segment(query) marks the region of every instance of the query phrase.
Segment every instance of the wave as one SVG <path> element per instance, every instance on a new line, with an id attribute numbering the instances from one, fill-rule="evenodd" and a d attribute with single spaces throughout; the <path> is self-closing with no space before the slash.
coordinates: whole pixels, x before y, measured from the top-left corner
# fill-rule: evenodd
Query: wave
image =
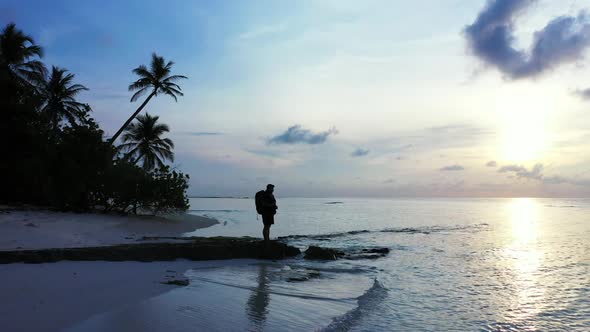
<path id="1" fill-rule="evenodd" d="M 437 233 L 459 231 L 463 231 L 476 232 L 486 230 L 490 225 L 486 223 L 482 223 L 480 224 L 447 226 L 433 226 L 415 227 L 393 228 L 389 228 L 378 230 L 357 230 L 345 232 L 340 232 L 324 234 L 308 235 L 292 235 L 280 237 L 277 239 L 282 240 L 308 239 L 321 240 L 329 240 L 334 238 L 371 233 L 398 233 L 421 234 L 429 235 L 427 234 Z"/>
<path id="2" fill-rule="evenodd" d="M 375 278 L 373 285 L 367 291 L 357 298 L 357 307 L 338 317 L 334 318 L 328 326 L 320 330 L 325 332 L 332 331 L 347 331 L 352 327 L 367 313 L 375 312 L 378 305 L 387 298 L 388 290 Z"/>
<path id="3" fill-rule="evenodd" d="M 295 269 L 300 269 L 311 268 L 318 271 L 326 273 L 337 273 L 352 274 L 356 274 L 365 275 L 375 273 L 383 270 L 376 267 L 368 266 L 361 266 L 341 268 L 335 267 L 328 267 L 324 266 L 324 263 L 319 263 L 310 267 L 309 262 L 304 265 L 293 264 L 289 266 Z"/>
<path id="4" fill-rule="evenodd" d="M 247 290 L 255 292 L 263 292 L 265 293 L 283 296 L 303 299 L 307 299 L 324 301 L 333 302 L 345 302 L 354 301 L 356 298 L 332 298 L 301 293 L 280 291 L 278 290 L 262 291 L 256 287 L 247 286 L 224 282 L 217 281 L 202 277 L 194 276 L 190 276 L 189 279 L 194 280 L 235 288 Z"/>

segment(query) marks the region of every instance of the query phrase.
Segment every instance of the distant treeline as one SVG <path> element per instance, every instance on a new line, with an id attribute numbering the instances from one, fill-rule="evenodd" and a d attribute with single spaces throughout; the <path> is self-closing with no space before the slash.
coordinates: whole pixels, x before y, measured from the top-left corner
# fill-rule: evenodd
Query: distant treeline
<path id="1" fill-rule="evenodd" d="M 0 166 L 0 202 L 7 204 L 27 204 L 47 206 L 62 210 L 86 211 L 95 209 L 125 213 L 143 211 L 155 212 L 174 209 L 187 209 L 188 175 L 174 171 L 163 163 L 167 160 L 173 160 L 173 142 L 160 136 L 169 130 L 166 125 L 156 123 L 159 118 L 146 115 L 135 118 L 151 98 L 160 94 L 182 95 L 177 84 L 166 86 L 172 62 L 165 63 L 163 58 L 153 55 L 151 67 L 140 66 L 133 71 L 140 78 L 130 86 L 130 91 L 136 90 L 132 102 L 145 92 L 150 94 L 139 108 L 116 134 L 123 134 L 121 146 L 115 146 L 115 139 L 106 140 L 102 130 L 91 116 L 92 110 L 90 105 L 78 102 L 76 98 L 79 93 L 89 89 L 74 82 L 75 76 L 66 70 L 54 66 L 49 71 L 40 60 L 43 55 L 43 49 L 13 24 L 9 24 L 1 31 L 0 38 L 0 149 L 2 155 Z M 161 90 L 170 87 L 175 91 Z"/>

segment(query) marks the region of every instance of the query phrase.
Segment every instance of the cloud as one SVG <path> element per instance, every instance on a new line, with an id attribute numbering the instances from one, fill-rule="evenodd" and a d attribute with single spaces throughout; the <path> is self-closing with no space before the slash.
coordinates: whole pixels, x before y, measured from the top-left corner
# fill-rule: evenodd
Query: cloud
<path id="1" fill-rule="evenodd" d="M 441 171 L 463 171 L 465 168 L 463 166 L 459 165 L 451 165 L 438 169 Z"/>
<path id="2" fill-rule="evenodd" d="M 573 184 L 571 185 L 590 187 L 590 179 L 577 179 L 569 178 L 558 176 L 554 176 L 550 177 L 545 177 L 543 178 L 543 182 L 547 184 Z"/>
<path id="3" fill-rule="evenodd" d="M 193 136 L 215 136 L 224 135 L 224 133 L 218 132 L 183 132 L 183 134 Z"/>
<path id="4" fill-rule="evenodd" d="M 543 176 L 542 172 L 544 168 L 543 164 L 538 163 L 532 168 L 534 169 L 529 170 L 525 167 L 520 165 L 507 165 L 502 167 L 497 171 L 500 173 L 513 173 L 518 178 L 522 178 L 538 180 L 542 180 Z"/>
<path id="5" fill-rule="evenodd" d="M 490 161 L 486 163 L 486 166 L 489 167 L 497 167 L 497 162 L 495 161 Z"/>
<path id="6" fill-rule="evenodd" d="M 558 184 L 567 183 L 568 181 L 568 179 L 560 176 L 554 176 L 550 177 L 547 177 L 543 179 L 544 183 L 551 184 Z"/>
<path id="7" fill-rule="evenodd" d="M 396 180 L 394 179 L 388 179 L 384 181 L 383 180 L 383 184 L 392 184 L 396 182 Z"/>
<path id="8" fill-rule="evenodd" d="M 568 184 L 578 186 L 590 187 L 590 179 L 582 179 L 570 178 L 559 176 L 552 176 L 548 177 L 543 174 L 543 170 L 544 168 L 543 164 L 538 163 L 532 168 L 534 169 L 529 170 L 525 167 L 518 165 L 509 165 L 501 167 L 497 172 L 504 173 L 515 173 L 515 177 L 536 180 L 541 181 L 545 184 L 555 185 L 560 184 Z"/>
<path id="9" fill-rule="evenodd" d="M 337 128 L 332 128 L 327 131 L 316 133 L 311 132 L 310 130 L 304 129 L 299 125 L 295 125 L 290 127 L 283 133 L 274 137 L 270 138 L 267 142 L 269 144 L 296 144 L 300 143 L 313 145 L 317 144 L 321 144 L 325 143 L 330 135 L 338 134 Z"/>
<path id="10" fill-rule="evenodd" d="M 525 169 L 516 173 L 516 176 L 520 178 L 524 178 L 540 180 L 544 177 L 543 176 L 542 172 L 544 167 L 542 164 L 536 164 L 531 171 Z"/>
<path id="11" fill-rule="evenodd" d="M 351 153 L 352 158 L 353 157 L 360 157 L 368 155 L 370 151 L 368 149 L 358 148 Z"/>
<path id="12" fill-rule="evenodd" d="M 514 22 L 518 15 L 524 11 L 537 0 L 489 0 L 483 11 L 481 11 L 473 24 L 467 26 L 464 31 L 470 51 L 486 64 L 495 67 L 509 78 L 517 79 L 537 76 L 562 64 L 576 61 L 582 58 L 585 50 L 590 44 L 590 22 L 589 17 L 583 10 L 576 16 L 561 16 L 552 20 L 542 29 L 536 32 L 533 37 L 533 43 L 529 52 L 514 48 L 514 33 L 515 29 Z"/>
<path id="13" fill-rule="evenodd" d="M 503 166 L 497 171 L 500 173 L 513 172 L 517 172 L 522 171 L 527 169 L 522 166 L 516 165 L 506 165 L 508 166 Z"/>
<path id="14" fill-rule="evenodd" d="M 587 89 L 578 89 L 574 91 L 574 94 L 583 99 L 586 100 L 590 101 L 590 88 L 585 88 Z"/>

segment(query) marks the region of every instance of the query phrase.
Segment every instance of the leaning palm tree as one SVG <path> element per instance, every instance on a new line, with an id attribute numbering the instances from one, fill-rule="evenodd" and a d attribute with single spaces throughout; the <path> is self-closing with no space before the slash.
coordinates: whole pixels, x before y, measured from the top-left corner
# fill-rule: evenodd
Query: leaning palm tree
<path id="1" fill-rule="evenodd" d="M 132 97 L 130 102 L 134 102 L 147 92 L 151 92 L 140 106 L 115 134 L 111 139 L 112 145 L 119 136 L 148 103 L 152 97 L 162 94 L 170 95 L 177 102 L 177 96 L 183 96 L 181 89 L 175 82 L 181 79 L 187 79 L 187 77 L 180 75 L 170 75 L 171 69 L 174 63 L 171 61 L 165 62 L 164 58 L 153 53 L 149 70 L 145 65 L 141 65 L 131 71 L 140 77 L 140 78 L 128 87 L 129 91 L 136 91 Z"/>
<path id="2" fill-rule="evenodd" d="M 118 147 L 120 151 L 124 153 L 124 158 L 136 164 L 142 161 L 144 169 L 148 171 L 152 170 L 156 167 L 163 167 L 166 160 L 174 161 L 174 155 L 172 151 L 174 144 L 169 138 L 160 138 L 165 133 L 170 131 L 168 125 L 161 123 L 157 123 L 159 116 L 152 116 L 147 113 L 137 117 L 137 121 L 128 126 L 123 136 L 123 143 Z"/>
<path id="3" fill-rule="evenodd" d="M 46 70 L 42 62 L 37 59 L 43 57 L 43 52 L 42 47 L 35 45 L 33 38 L 24 34 L 22 31 L 17 29 L 14 23 L 10 23 L 4 28 L 0 34 L 0 66 L 20 82 L 28 85 L 32 85 L 40 80 L 45 74 Z"/>
<path id="4" fill-rule="evenodd" d="M 61 121 L 64 119 L 68 120 L 71 124 L 75 124 L 77 120 L 82 120 L 89 109 L 87 105 L 76 101 L 75 97 L 82 91 L 88 90 L 84 85 L 72 83 L 75 75 L 67 72 L 67 70 L 53 66 L 50 75 L 40 84 L 39 93 L 43 99 L 44 103 L 40 111 L 47 115 L 51 124 L 53 129 L 57 129 Z"/>

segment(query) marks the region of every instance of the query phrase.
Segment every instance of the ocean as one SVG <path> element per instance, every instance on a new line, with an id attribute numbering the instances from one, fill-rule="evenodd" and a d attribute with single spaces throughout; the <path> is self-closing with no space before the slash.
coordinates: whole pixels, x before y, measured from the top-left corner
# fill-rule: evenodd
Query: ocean
<path id="1" fill-rule="evenodd" d="M 386 247 L 390 249 L 389 256 L 377 259 L 341 260 L 326 262 L 308 261 L 301 258 L 271 262 L 250 260 L 233 264 L 218 263 L 200 266 L 185 273 L 192 283 L 189 287 L 176 289 L 119 314 L 143 312 L 158 313 L 158 322 L 171 330 L 184 330 L 187 326 L 206 331 L 590 331 L 590 199 L 419 199 L 279 198 L 279 210 L 270 234 L 304 250 L 311 245 L 343 249 Z M 216 218 L 221 224 L 189 233 L 196 236 L 262 236 L 262 221 L 256 217 L 253 199 L 192 198 L 190 213 Z"/>

